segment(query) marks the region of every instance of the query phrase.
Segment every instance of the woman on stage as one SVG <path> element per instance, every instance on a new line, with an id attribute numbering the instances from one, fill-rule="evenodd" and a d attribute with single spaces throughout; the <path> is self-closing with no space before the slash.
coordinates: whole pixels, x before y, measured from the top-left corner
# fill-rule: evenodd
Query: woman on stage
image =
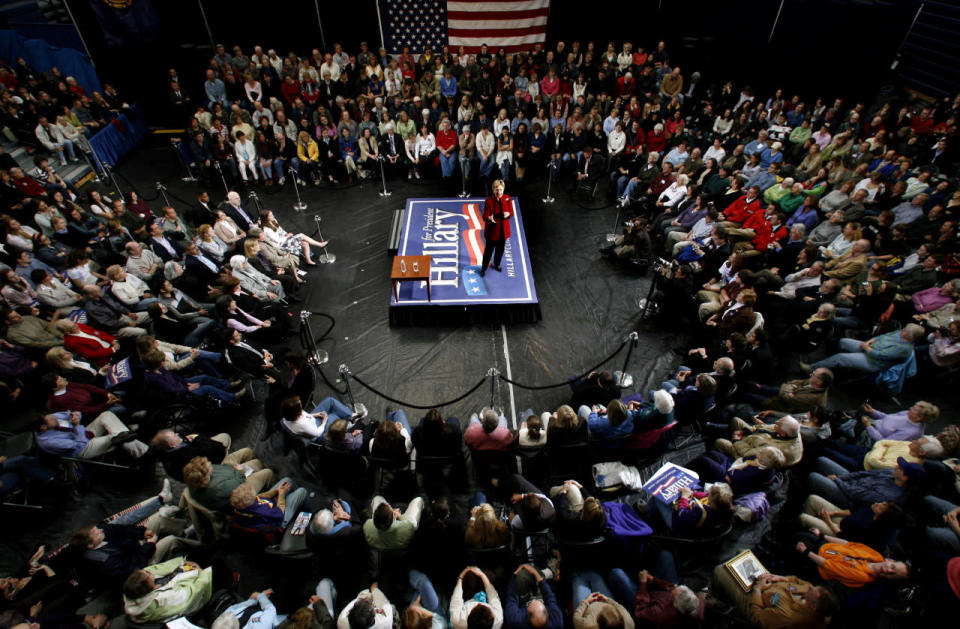
<path id="1" fill-rule="evenodd" d="M 485 246 L 481 266 L 480 275 L 484 276 L 488 265 L 494 256 L 493 268 L 499 272 L 506 241 L 510 236 L 510 224 L 509 220 L 512 216 L 512 198 L 504 194 L 505 184 L 501 178 L 493 182 L 492 189 L 493 195 L 487 198 L 484 204 L 484 230 Z"/>

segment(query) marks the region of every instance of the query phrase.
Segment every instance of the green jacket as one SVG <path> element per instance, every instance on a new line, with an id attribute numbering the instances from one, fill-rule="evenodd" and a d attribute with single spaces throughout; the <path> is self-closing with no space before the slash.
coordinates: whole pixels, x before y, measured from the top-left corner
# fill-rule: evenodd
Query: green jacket
<path id="1" fill-rule="evenodd" d="M 35 349 L 45 349 L 63 344 L 62 335 L 51 323 L 34 316 L 24 316 L 22 322 L 8 328 L 7 339 L 12 343 Z"/>
<path id="2" fill-rule="evenodd" d="M 173 617 L 192 613 L 202 608 L 210 599 L 212 592 L 212 568 L 184 570 L 185 557 L 177 557 L 162 563 L 144 568 L 156 577 L 165 577 L 172 574 L 171 579 L 141 598 L 133 599 L 123 596 L 124 611 L 132 621 L 140 623 L 161 623 Z"/>
<path id="3" fill-rule="evenodd" d="M 213 464 L 210 482 L 207 487 L 200 489 L 191 488 L 190 492 L 193 499 L 212 511 L 223 511 L 229 507 L 229 501 L 232 491 L 246 480 L 245 476 L 242 471 L 236 470 L 232 465 L 220 464 Z"/>
<path id="4" fill-rule="evenodd" d="M 777 204 L 785 214 L 790 215 L 803 203 L 804 196 L 801 192 L 800 194 L 795 194 L 791 192 L 780 199 Z"/>

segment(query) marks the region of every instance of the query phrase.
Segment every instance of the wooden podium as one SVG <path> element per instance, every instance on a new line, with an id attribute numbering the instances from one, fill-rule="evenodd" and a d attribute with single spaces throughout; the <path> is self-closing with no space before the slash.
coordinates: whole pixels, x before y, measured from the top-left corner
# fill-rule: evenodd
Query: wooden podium
<path id="1" fill-rule="evenodd" d="M 393 284 L 395 300 L 399 304 L 399 287 L 402 282 L 415 281 L 426 281 L 427 285 L 427 289 L 428 301 L 431 301 L 431 275 L 430 270 L 431 260 L 431 256 L 427 255 L 415 255 L 411 256 L 394 256 L 391 271 L 391 280 Z M 404 272 L 401 267 L 401 260 L 406 270 Z M 417 271 L 413 270 L 416 263 Z"/>

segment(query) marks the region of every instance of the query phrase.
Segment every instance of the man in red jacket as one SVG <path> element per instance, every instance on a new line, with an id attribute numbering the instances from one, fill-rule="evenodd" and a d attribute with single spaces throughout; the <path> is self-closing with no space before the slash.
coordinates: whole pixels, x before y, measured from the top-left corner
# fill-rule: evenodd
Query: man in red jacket
<path id="1" fill-rule="evenodd" d="M 68 319 L 59 319 L 56 324 L 57 329 L 62 332 L 65 348 L 77 355 L 94 362 L 99 366 L 105 365 L 120 346 L 114 336 L 84 324 L 80 324 Z"/>
<path id="2" fill-rule="evenodd" d="M 494 259 L 493 268 L 499 272 L 506 241 L 511 236 L 510 225 L 510 219 L 512 215 L 512 198 L 504 194 L 505 184 L 501 178 L 492 183 L 493 196 L 487 198 L 484 204 L 484 230 L 485 246 L 479 275 L 484 276 L 492 256 Z"/>

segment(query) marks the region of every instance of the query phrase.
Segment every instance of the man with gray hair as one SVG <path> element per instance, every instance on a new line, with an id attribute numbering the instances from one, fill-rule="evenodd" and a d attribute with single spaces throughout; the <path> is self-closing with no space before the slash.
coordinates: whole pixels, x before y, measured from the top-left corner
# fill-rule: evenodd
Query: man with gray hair
<path id="1" fill-rule="evenodd" d="M 677 584 L 678 578 L 673 557 L 669 551 L 661 550 L 654 555 L 651 571 L 641 569 L 636 582 L 629 578 L 621 568 L 615 568 L 610 572 L 607 581 L 618 600 L 633 600 L 635 616 L 643 626 L 656 627 L 671 627 L 694 626 L 703 621 L 705 610 L 705 599 L 686 586 Z"/>
<path id="2" fill-rule="evenodd" d="M 359 543 L 362 530 L 361 523 L 348 501 L 341 499 L 335 499 L 331 504 L 330 508 L 319 509 L 312 518 L 305 534 L 305 541 L 310 549 L 319 554 L 330 552 L 335 544 L 338 551 L 342 551 L 345 545 L 354 545 Z"/>
<path id="3" fill-rule="evenodd" d="M 524 564 L 515 570 L 509 582 L 506 598 L 503 603 L 504 629 L 525 629 L 529 627 L 537 629 L 563 629 L 563 614 L 552 589 L 542 573 L 530 564 Z"/>
<path id="4" fill-rule="evenodd" d="M 506 417 L 490 408 L 483 408 L 479 417 L 476 413 L 471 416 L 469 425 L 464 434 L 464 440 L 471 449 L 478 450 L 505 450 L 513 444 L 514 434 L 507 426 Z"/>
<path id="5" fill-rule="evenodd" d="M 840 339 L 838 344 L 840 352 L 811 365 L 800 363 L 800 368 L 804 370 L 813 369 L 843 367 L 869 373 L 876 373 L 884 371 L 907 360 L 914 351 L 914 344 L 925 336 L 923 326 L 912 323 L 907 325 L 901 330 L 896 330 L 876 336 L 864 342 L 848 338 Z"/>
<path id="6" fill-rule="evenodd" d="M 800 436 L 800 423 L 794 418 L 788 415 L 779 419 L 772 425 L 765 424 L 762 419 L 755 419 L 753 426 L 739 418 L 731 420 L 732 440 L 718 439 L 715 444 L 715 449 L 734 458 L 756 454 L 761 448 L 769 446 L 781 451 L 784 456 L 784 468 L 794 465 L 802 458 L 803 446 Z"/>

